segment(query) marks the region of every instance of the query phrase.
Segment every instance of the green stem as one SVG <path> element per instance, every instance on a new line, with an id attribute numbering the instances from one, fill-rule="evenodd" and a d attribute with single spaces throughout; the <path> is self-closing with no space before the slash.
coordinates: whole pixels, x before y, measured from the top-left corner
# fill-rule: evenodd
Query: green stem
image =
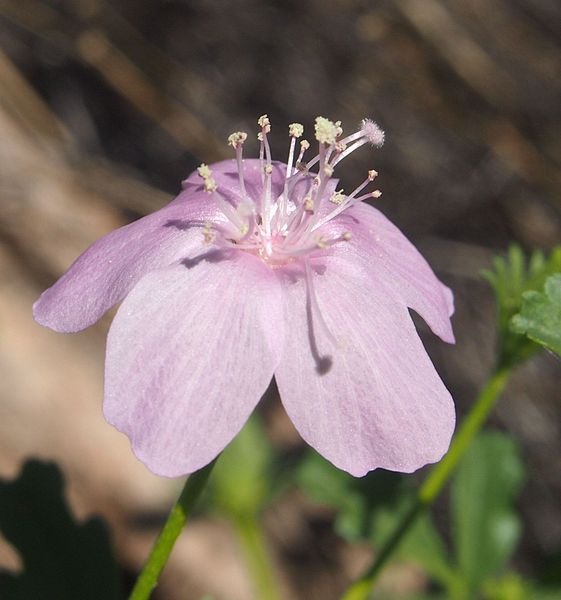
<path id="1" fill-rule="evenodd" d="M 440 462 L 434 466 L 420 488 L 415 501 L 381 549 L 373 564 L 343 595 L 342 600 L 367 600 L 380 573 L 388 560 L 409 531 L 419 515 L 425 511 L 436 499 L 449 479 L 476 435 L 481 428 L 505 387 L 512 368 L 505 367 L 497 370 L 485 385 L 454 437 L 448 452 Z"/>
<path id="2" fill-rule="evenodd" d="M 205 467 L 189 476 L 179 497 L 170 512 L 162 530 L 159 535 L 130 595 L 128 600 L 147 600 L 156 586 L 160 575 L 169 558 L 174 545 L 191 513 L 194 506 L 205 486 L 216 460 Z"/>
<path id="3" fill-rule="evenodd" d="M 233 517 L 233 521 L 237 529 L 240 540 L 244 549 L 249 568 L 256 588 L 256 597 L 262 600 L 280 600 L 281 596 L 278 590 L 276 578 L 268 558 L 269 554 L 260 524 L 256 515 L 252 514 L 246 514 Z"/>

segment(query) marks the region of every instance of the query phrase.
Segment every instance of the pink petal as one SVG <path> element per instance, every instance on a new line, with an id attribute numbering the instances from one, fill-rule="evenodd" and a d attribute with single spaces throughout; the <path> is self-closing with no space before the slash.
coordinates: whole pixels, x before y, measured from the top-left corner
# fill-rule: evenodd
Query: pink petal
<path id="1" fill-rule="evenodd" d="M 180 258 L 189 256 L 202 249 L 203 238 L 200 226 L 208 219 L 216 220 L 217 208 L 207 194 L 196 194 L 183 192 L 172 202 L 161 210 L 118 229 L 101 238 L 86 250 L 54 285 L 45 291 L 34 305 L 34 317 L 40 324 L 65 333 L 82 330 L 94 323 L 112 306 L 120 301 L 145 273 L 151 270 L 167 266 Z"/>
<path id="2" fill-rule="evenodd" d="M 275 374 L 283 404 L 297 429 L 307 442 L 336 466 L 358 477 L 378 467 L 403 472 L 411 472 L 428 463 L 438 461 L 447 450 L 455 422 L 453 403 L 449 393 L 436 372 L 418 336 L 406 307 L 396 302 L 382 282 L 375 282 L 359 267 L 337 257 L 330 257 L 315 267 L 314 279 L 318 305 L 328 328 L 337 342 L 331 342 L 317 313 L 312 310 L 311 329 L 306 306 L 306 287 L 304 281 L 293 273 L 284 276 L 286 333 L 283 358 Z"/>
<path id="3" fill-rule="evenodd" d="M 212 250 L 207 260 L 188 262 L 146 275 L 129 294 L 120 308 L 109 332 L 106 363 L 106 388 L 104 410 L 107 420 L 130 438 L 135 455 L 156 474 L 173 477 L 191 473 L 209 463 L 238 433 L 269 384 L 278 362 L 283 341 L 282 308 L 279 284 L 272 271 L 251 255 L 240 253 L 224 255 Z"/>
<path id="4" fill-rule="evenodd" d="M 454 344 L 454 338 L 450 318 L 454 311 L 453 295 L 449 288 L 440 282 L 426 261 L 411 242 L 380 211 L 366 204 L 359 204 L 338 218 L 339 225 L 352 232 L 352 238 L 348 249 L 354 249 L 356 257 L 360 260 L 375 281 L 384 281 L 393 292 L 408 306 L 422 316 L 434 333 L 444 341 Z"/>

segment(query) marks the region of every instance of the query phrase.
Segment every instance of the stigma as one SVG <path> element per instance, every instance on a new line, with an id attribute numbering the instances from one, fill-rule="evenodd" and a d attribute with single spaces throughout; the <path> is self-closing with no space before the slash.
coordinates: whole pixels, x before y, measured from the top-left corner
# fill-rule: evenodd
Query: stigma
<path id="1" fill-rule="evenodd" d="M 206 223 L 203 232 L 204 243 L 251 253 L 273 268 L 317 253 L 328 252 L 334 245 L 348 242 L 352 235 L 346 231 L 334 232 L 328 225 L 344 212 L 359 202 L 380 197 L 380 190 L 365 191 L 379 174 L 373 169 L 369 170 L 364 181 L 348 194 L 335 188 L 332 180 L 336 167 L 354 151 L 366 144 L 381 146 L 384 141 L 384 133 L 377 124 L 368 119 L 363 120 L 358 130 L 344 137 L 341 121 L 334 121 L 320 116 L 315 119 L 314 132 L 317 150 L 315 155 L 308 159 L 312 143 L 302 138 L 305 129 L 299 122 L 288 125 L 289 145 L 287 162 L 282 164 L 283 180 L 279 194 L 279 185 L 273 186 L 274 171 L 278 164 L 273 165 L 269 140 L 272 128 L 268 115 L 261 115 L 257 121 L 258 128 L 259 156 L 258 161 L 261 186 L 257 193 L 254 186 L 246 185 L 244 146 L 248 139 L 248 132 L 236 131 L 227 138 L 235 153 L 238 182 L 238 198 L 233 202 L 222 193 L 213 176 L 212 169 L 204 164 L 197 169 L 205 190 L 226 219 L 219 224 Z"/>

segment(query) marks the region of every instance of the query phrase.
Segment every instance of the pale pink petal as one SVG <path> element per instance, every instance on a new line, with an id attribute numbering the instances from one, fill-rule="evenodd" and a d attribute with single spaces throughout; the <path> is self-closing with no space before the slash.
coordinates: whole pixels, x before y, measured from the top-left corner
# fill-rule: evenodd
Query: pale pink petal
<path id="1" fill-rule="evenodd" d="M 183 192 L 172 202 L 161 210 L 110 233 L 98 240 L 83 253 L 54 285 L 45 291 L 34 305 L 34 317 L 40 324 L 65 333 L 82 330 L 94 323 L 112 306 L 120 301 L 145 273 L 171 264 L 180 258 L 187 257 L 203 250 L 203 236 L 201 230 L 205 220 L 218 218 L 216 206 L 205 193 L 197 194 Z"/>
<path id="2" fill-rule="evenodd" d="M 209 253 L 208 259 L 191 261 L 147 274 L 129 294 L 118 311 L 109 333 L 106 363 L 106 386 L 104 410 L 107 420 L 130 438 L 134 452 L 154 473 L 170 477 L 183 475 L 200 469 L 214 458 L 240 430 L 269 384 L 278 362 L 283 341 L 282 306 L 279 284 L 272 271 L 251 255 L 240 253 L 225 255 L 215 250 Z"/>
<path id="3" fill-rule="evenodd" d="M 384 281 L 390 290 L 408 306 L 421 315 L 435 334 L 446 342 L 453 343 L 454 339 L 450 318 L 454 311 L 453 294 L 448 288 L 440 282 L 426 261 L 411 242 L 380 211 L 366 204 L 359 204 L 337 218 L 338 226 L 351 232 L 352 236 L 348 251 L 354 250 L 354 255 L 367 269 L 374 281 Z"/>
<path id="4" fill-rule="evenodd" d="M 338 467 L 358 477 L 377 467 L 409 473 L 428 463 L 438 461 L 447 450 L 455 422 L 453 403 L 449 393 L 436 372 L 419 338 L 405 305 L 397 303 L 382 282 L 376 283 L 358 266 L 335 257 L 316 261 L 313 278 L 319 307 L 328 329 L 336 341 L 332 342 L 316 311 L 307 306 L 306 283 L 295 273 L 283 273 L 286 330 L 284 353 L 276 374 L 280 395 L 288 414 L 305 441 Z"/>

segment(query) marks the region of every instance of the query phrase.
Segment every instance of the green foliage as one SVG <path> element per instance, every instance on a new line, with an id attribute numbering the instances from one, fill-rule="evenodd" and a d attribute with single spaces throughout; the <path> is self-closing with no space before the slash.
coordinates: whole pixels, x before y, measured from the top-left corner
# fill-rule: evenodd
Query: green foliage
<path id="1" fill-rule="evenodd" d="M 510 572 L 500 578 L 488 580 L 483 587 L 482 592 L 482 596 L 483 600 L 561 600 L 561 589 L 549 588 L 535 585 L 534 583 L 524 579 L 518 574 Z"/>
<path id="2" fill-rule="evenodd" d="M 463 460 L 454 479 L 451 497 L 451 513 L 455 527 L 452 548 L 448 548 L 434 524 L 429 514 L 421 514 L 399 547 L 397 557 L 421 566 L 446 592 L 445 598 L 474 598 L 487 582 L 503 570 L 516 547 L 520 532 L 520 523 L 513 505 L 522 483 L 524 473 L 515 442 L 505 434 L 497 432 L 480 434 Z M 379 549 L 411 508 L 416 496 L 409 479 L 390 472 L 376 471 L 361 479 L 356 479 L 335 469 L 317 455 L 311 453 L 301 466 L 298 475 L 299 486 L 312 498 L 337 510 L 335 526 L 340 535 L 349 541 L 366 540 Z"/>
<path id="3" fill-rule="evenodd" d="M 380 470 L 373 472 L 362 478 L 355 478 L 345 472 L 335 468 L 318 454 L 310 450 L 299 466 L 296 476 L 298 486 L 314 501 L 337 509 L 335 529 L 340 536 L 352 542 L 369 538 L 373 528 L 372 523 L 377 511 L 386 509 L 389 511 L 403 500 L 404 496 L 411 497 L 412 489 L 406 485 L 406 480 L 398 474 Z"/>
<path id="4" fill-rule="evenodd" d="M 262 428 L 257 416 L 252 416 L 243 429 L 222 454 L 213 471 L 213 475 L 210 481 L 210 499 L 215 508 L 230 516 L 237 516 L 249 514 L 255 514 L 261 510 L 266 503 L 271 492 L 270 477 L 273 455 L 270 443 Z"/>
<path id="5" fill-rule="evenodd" d="M 19 554 L 23 565 L 23 573 L 14 574 L 5 571 L 0 573 L 0 586 L 3 600 L 28 600 L 34 598 L 45 600 L 115 600 L 120 597 L 116 565 L 113 559 L 107 530 L 101 519 L 91 519 L 82 524 L 76 522 L 70 512 L 63 496 L 63 478 L 56 464 L 30 461 L 25 464 L 19 477 L 12 481 L 0 481 L 0 529 Z"/>
<path id="6" fill-rule="evenodd" d="M 557 273 L 546 280 L 543 292 L 530 291 L 523 294 L 520 312 L 512 318 L 512 327 L 515 332 L 526 335 L 532 340 L 561 355 L 561 274 Z"/>
<path id="7" fill-rule="evenodd" d="M 521 533 L 521 522 L 512 504 L 521 487 L 524 477 L 524 470 L 514 440 L 501 433 L 488 432 L 478 438 L 469 450 L 452 483 L 451 502 L 457 565 L 462 578 L 470 591 L 474 593 L 486 579 L 503 569 L 516 547 Z"/>
<path id="8" fill-rule="evenodd" d="M 534 291 L 541 291 L 547 278 L 552 275 L 561 271 L 561 246 L 556 247 L 547 258 L 541 251 L 535 250 L 528 260 L 519 246 L 511 245 L 507 257 L 495 257 L 493 263 L 494 268 L 483 272 L 483 276 L 488 280 L 494 290 L 497 302 L 499 343 L 499 363 L 503 366 L 512 365 L 524 359 L 534 352 L 537 348 L 536 344 L 526 337 L 521 336 L 512 329 L 511 322 L 515 314 L 519 312 L 522 302 L 523 293 Z"/>

